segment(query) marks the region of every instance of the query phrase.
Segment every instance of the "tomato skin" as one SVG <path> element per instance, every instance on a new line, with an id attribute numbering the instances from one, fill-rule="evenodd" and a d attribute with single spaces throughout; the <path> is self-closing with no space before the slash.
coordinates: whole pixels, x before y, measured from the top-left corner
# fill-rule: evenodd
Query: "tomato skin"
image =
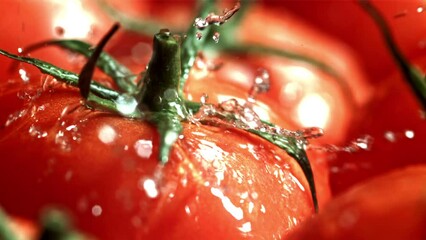
<path id="1" fill-rule="evenodd" d="M 70 213 L 78 228 L 101 239 L 137 239 L 144 238 L 167 239 L 196 239 L 202 236 L 212 239 L 223 237 L 238 239 L 243 237 L 284 236 L 297 223 L 302 221 L 314 212 L 308 185 L 298 164 L 281 150 L 262 140 L 241 131 L 185 124 L 184 136 L 175 146 L 169 163 L 162 167 L 158 162 L 158 138 L 154 128 L 140 121 L 126 119 L 106 113 L 79 109 L 60 118 L 65 106 L 75 106 L 79 104 L 80 98 L 78 91 L 57 85 L 46 89 L 40 96 L 28 101 L 19 101 L 16 91 L 38 86 L 37 82 L 23 87 L 4 95 L 12 105 L 8 112 L 2 111 L 0 119 L 8 119 L 9 114 L 33 106 L 27 113 L 0 130 L 0 151 L 7 161 L 0 161 L 1 176 L 0 181 L 0 203 L 11 214 L 36 220 L 40 210 L 51 205 L 61 207 Z M 159 177 L 157 184 L 159 197 L 149 198 L 143 185 L 144 180 Z M 108 143 L 110 136 L 115 136 L 114 142 Z"/>
<path id="2" fill-rule="evenodd" d="M 324 208 L 322 212 L 307 222 L 296 231 L 292 235 L 289 239 L 424 239 L 426 236 L 426 231 L 424 227 L 426 222 L 426 204 L 424 184 L 426 180 L 426 165 L 419 165 L 400 169 L 387 174 L 382 175 L 358 185 L 337 197 Z"/>

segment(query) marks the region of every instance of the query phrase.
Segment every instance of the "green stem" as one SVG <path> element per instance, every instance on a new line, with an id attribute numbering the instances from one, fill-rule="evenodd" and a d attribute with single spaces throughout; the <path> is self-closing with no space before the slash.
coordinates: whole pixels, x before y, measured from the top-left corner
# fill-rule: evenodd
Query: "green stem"
<path id="1" fill-rule="evenodd" d="M 134 75 L 128 68 L 121 64 L 110 55 L 104 52 L 102 52 L 96 64 L 101 70 L 113 79 L 119 88 L 123 92 L 130 93 L 134 93 L 136 90 L 136 86 L 131 79 Z M 86 42 L 78 40 L 49 40 L 30 45 L 25 48 L 21 55 L 23 55 L 48 46 L 57 46 L 64 49 L 68 50 L 72 52 L 81 54 L 87 58 L 90 58 L 95 48 L 90 44 Z"/>
<path id="2" fill-rule="evenodd" d="M 18 56 L 5 51 L 0 49 L 0 55 L 3 55 L 12 59 L 32 65 L 38 68 L 40 71 L 68 84 L 74 86 L 78 87 L 78 82 L 79 76 L 72 72 L 62 69 L 44 61 L 37 59 L 28 57 Z M 101 97 L 109 99 L 115 99 L 119 97 L 119 93 L 96 82 L 92 81 L 90 87 L 90 91 Z"/>
<path id="3" fill-rule="evenodd" d="M 426 110 L 426 82 L 425 75 L 409 62 L 402 53 L 395 42 L 394 38 L 387 23 L 382 15 L 377 8 L 373 5 L 367 0 L 359 0 L 360 4 L 363 8 L 370 16 L 374 21 L 378 27 L 393 58 L 399 67 L 406 81 L 410 86 L 412 90 L 416 95 L 418 100 L 422 106 L 423 110 Z"/>
<path id="4" fill-rule="evenodd" d="M 181 95 L 178 90 L 181 77 L 181 50 L 179 41 L 168 32 L 164 31 L 154 35 L 153 51 L 153 55 L 149 64 L 147 71 L 144 75 L 142 89 L 138 95 L 139 109 L 144 112 L 148 112 L 145 118 L 156 126 L 160 137 L 160 143 L 159 158 L 164 164 L 168 161 L 170 149 L 178 137 L 182 130 L 181 121 L 187 117 L 188 113 Z"/>

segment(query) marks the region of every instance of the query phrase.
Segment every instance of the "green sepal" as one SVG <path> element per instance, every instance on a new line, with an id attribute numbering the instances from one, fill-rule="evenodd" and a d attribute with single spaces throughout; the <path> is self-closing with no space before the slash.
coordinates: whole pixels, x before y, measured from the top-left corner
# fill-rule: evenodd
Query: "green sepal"
<path id="1" fill-rule="evenodd" d="M 132 79 L 136 76 L 128 68 L 120 63 L 113 57 L 105 52 L 102 52 L 99 58 L 96 63 L 97 67 L 114 80 L 121 92 L 134 93 L 136 90 L 136 86 Z M 78 53 L 86 57 L 86 58 L 90 58 L 95 48 L 89 43 L 79 40 L 72 39 L 70 40 L 58 40 L 53 40 L 45 41 L 28 46 L 24 51 L 23 54 L 27 53 L 49 46 L 56 46 L 70 51 L 74 53 Z"/>
<path id="2" fill-rule="evenodd" d="M 34 58 L 15 55 L 0 49 L 0 55 L 3 55 L 12 59 L 32 65 L 38 68 L 41 72 L 49 75 L 72 86 L 78 87 L 78 83 L 79 75 L 75 73 L 62 69 L 47 62 Z M 95 94 L 101 97 L 111 99 L 115 99 L 121 94 L 96 82 L 92 81 L 90 87 L 90 91 Z"/>
<path id="3" fill-rule="evenodd" d="M 283 135 L 272 134 L 258 130 L 252 129 L 247 129 L 247 131 L 252 133 L 270 142 L 275 145 L 284 150 L 293 158 L 294 158 L 301 168 L 307 179 L 309 185 L 314 206 L 316 212 L 318 212 L 318 203 L 316 190 L 313 173 L 311 167 L 309 160 L 304 149 L 304 144 L 301 140 L 294 137 L 287 136 Z"/>
<path id="4" fill-rule="evenodd" d="M 396 63 L 399 67 L 407 83 L 415 94 L 423 109 L 426 110 L 426 75 L 409 62 L 398 47 L 395 41 L 389 26 L 383 16 L 375 6 L 368 0 L 358 0 L 361 6 L 369 15 L 373 20 L 378 27 L 385 41 L 387 47 L 389 51 Z"/>

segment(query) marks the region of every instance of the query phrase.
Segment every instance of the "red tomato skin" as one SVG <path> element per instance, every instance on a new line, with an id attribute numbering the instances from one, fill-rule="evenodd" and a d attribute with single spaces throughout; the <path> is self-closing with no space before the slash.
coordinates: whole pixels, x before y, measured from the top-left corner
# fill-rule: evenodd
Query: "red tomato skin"
<path id="1" fill-rule="evenodd" d="M 60 116 L 66 106 L 76 107 L 81 103 L 78 91 L 58 85 L 48 87 L 37 97 L 27 101 L 18 99 L 17 91 L 35 88 L 40 85 L 29 83 L 3 95 L 10 103 L 6 111 L 1 110 L 0 119 L 5 123 L 11 114 L 30 108 L 25 115 L 12 121 L 0 129 L 0 151 L 2 155 L 0 185 L 0 203 L 11 214 L 35 220 L 43 208 L 53 206 L 61 208 L 70 213 L 78 229 L 100 239 L 183 239 L 197 239 L 201 237 L 212 239 L 223 237 L 232 239 L 285 236 L 293 227 L 313 213 L 313 206 L 307 182 L 299 166 L 283 151 L 256 137 L 238 130 L 184 124 L 183 138 L 178 141 L 171 154 L 170 162 L 163 166 L 157 162 L 158 139 L 155 129 L 148 124 L 138 120 L 132 120 L 97 111 L 92 112 L 81 106 L 76 112 Z M 158 193 L 144 184 L 147 179 L 153 179 Z M 4 89 L 14 85 L 9 83 Z M 147 194 L 154 194 L 153 199 Z"/>
<path id="2" fill-rule="evenodd" d="M 364 182 L 352 188 L 334 199 L 317 215 L 308 221 L 294 232 L 288 239 L 389 239 L 393 240 L 412 239 L 425 239 L 426 235 L 426 230 L 424 227 L 426 223 L 426 203 L 424 183 L 426 180 L 426 165 L 417 165 L 406 168 L 402 168 L 377 177 L 369 181 Z"/>

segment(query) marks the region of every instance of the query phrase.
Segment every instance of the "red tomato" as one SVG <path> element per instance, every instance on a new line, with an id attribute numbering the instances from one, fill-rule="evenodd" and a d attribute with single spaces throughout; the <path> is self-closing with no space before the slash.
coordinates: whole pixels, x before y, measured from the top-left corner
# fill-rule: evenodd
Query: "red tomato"
<path id="1" fill-rule="evenodd" d="M 333 193 L 337 194 L 347 189 L 356 183 L 360 182 L 385 172 L 414 164 L 424 163 L 425 158 L 420 154 L 423 150 L 426 133 L 421 107 L 399 72 L 394 72 L 380 87 L 372 104 L 367 108 L 363 123 L 360 125 L 358 130 L 353 133 L 353 136 L 367 134 L 373 137 L 373 142 L 370 150 L 353 153 L 348 153 L 342 152 L 337 154 L 331 163 L 331 182 Z"/>
<path id="2" fill-rule="evenodd" d="M 425 222 L 426 216 L 426 207 L 424 183 L 426 180 L 426 165 L 419 165 L 408 168 L 403 168 L 381 176 L 356 186 L 333 200 L 323 209 L 321 213 L 311 219 L 298 229 L 293 234 L 289 239 L 396 239 L 424 239 L 426 236 Z"/>
<path id="3" fill-rule="evenodd" d="M 237 130 L 185 124 L 182 137 L 174 147 L 170 162 L 163 166 L 158 163 L 158 137 L 152 125 L 139 121 L 126 119 L 103 112 L 91 112 L 80 105 L 79 91 L 53 83 L 46 77 L 31 73 L 27 84 L 23 84 L 16 76 L 16 72 L 10 75 L 3 71 L 0 101 L 11 103 L 1 107 L 0 122 L 6 124 L 0 130 L 0 150 L 3 158 L 11 161 L 0 161 L 0 203 L 8 212 L 34 220 L 43 207 L 57 206 L 69 212 L 81 230 L 102 239 L 136 239 L 140 238 L 173 239 L 225 238 L 236 239 L 244 237 L 262 237 L 279 238 L 286 235 L 293 227 L 313 213 L 312 200 L 305 177 L 296 162 L 280 149 L 250 134 Z M 217 89 L 208 95 L 215 100 L 225 92 L 232 97 L 246 95 L 245 89 L 227 88 L 232 82 L 220 86 L 215 82 L 206 81 L 203 85 L 205 89 Z M 55 54 L 51 60 L 73 68 L 68 59 Z M 39 79 L 49 81 L 41 86 Z M 115 45 L 114 52 L 120 52 L 119 46 Z M 265 111 L 268 116 L 276 114 Z M 319 196 L 323 192 L 319 186 Z M 279 120 L 283 125 L 287 121 Z M 64 27 L 65 34 L 69 29 Z M 23 8 L 30 6 L 23 4 Z"/>
<path id="4" fill-rule="evenodd" d="M 312 202 L 308 186 L 299 166 L 283 151 L 258 138 L 237 130 L 185 124 L 182 137 L 175 146 L 169 163 L 163 166 L 158 163 L 158 139 L 154 128 L 143 122 L 125 119 L 107 113 L 86 111 L 82 106 L 73 113 L 61 115 L 64 109 L 79 106 L 80 96 L 76 90 L 58 86 L 47 89 L 31 100 L 25 101 L 18 98 L 18 92 L 31 91 L 40 87 L 36 84 L 27 86 L 17 83 L 17 87 L 12 90 L 12 85 L 6 85 L 7 93 L 2 94 L 1 101 L 9 101 L 11 106 L 7 111 L 1 111 L 1 121 L 8 123 L 0 131 L 0 151 L 5 161 L 1 161 L 0 200 L 2 206 L 12 214 L 34 219 L 42 208 L 52 205 L 62 207 L 71 212 L 78 227 L 83 231 L 103 239 L 129 239 L 144 238 L 167 239 L 212 238 L 227 237 L 235 239 L 247 236 L 284 236 L 294 226 L 313 213 Z M 16 119 L 10 115 L 26 109 L 26 113 Z"/>
<path id="5" fill-rule="evenodd" d="M 377 28 L 371 19 L 356 1 L 304 1 L 302 2 L 289 0 L 283 4 L 273 4 L 277 1 L 265 1 L 265 6 L 270 6 L 278 11 L 283 8 L 300 17 L 311 24 L 315 25 L 320 30 L 340 39 L 354 49 L 353 55 L 363 63 L 363 67 L 368 75 L 369 82 L 381 82 L 385 80 L 384 76 L 389 75 L 389 70 L 395 67 L 394 61 L 390 57 L 389 53 Z M 378 0 L 370 0 L 370 2 L 376 6 L 388 22 L 398 44 L 402 49 L 404 53 L 411 57 L 424 55 L 426 52 L 425 44 L 426 34 L 426 30 L 423 24 L 417 24 L 426 20 L 426 16 L 424 7 L 424 2 L 415 0 L 398 1 Z"/>

